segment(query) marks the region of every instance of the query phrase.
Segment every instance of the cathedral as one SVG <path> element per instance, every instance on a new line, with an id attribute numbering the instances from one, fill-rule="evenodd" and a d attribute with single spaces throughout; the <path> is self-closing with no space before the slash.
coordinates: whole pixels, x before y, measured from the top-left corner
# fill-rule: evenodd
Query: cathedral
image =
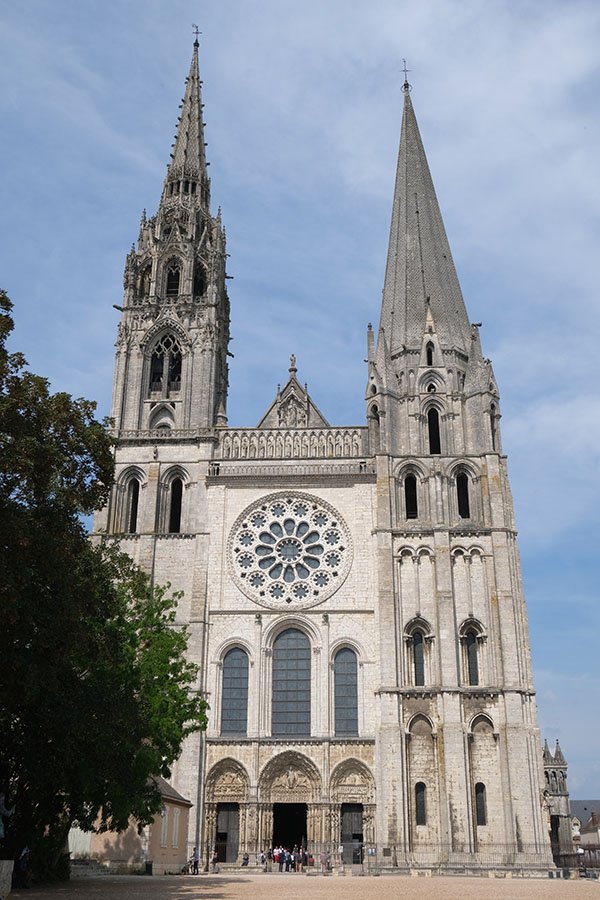
<path id="1" fill-rule="evenodd" d="M 419 865 L 446 871 L 495 865 L 534 869 L 552 866 L 549 802 L 539 730 L 512 500 L 501 439 L 499 391 L 491 364 L 483 355 L 477 326 L 469 322 L 413 108 L 409 83 L 404 83 L 404 105 L 379 327 L 369 328 L 364 425 L 331 426 L 299 380 L 294 356 L 287 377 L 257 424 L 230 425 L 227 418 L 230 324 L 224 224 L 211 210 L 196 39 L 167 174 L 156 215 L 142 218 L 138 240 L 126 259 L 111 412 L 116 440 L 116 478 L 108 506 L 95 517 L 95 537 L 118 536 L 123 549 L 158 582 L 183 592 L 176 615 L 189 632 L 189 654 L 201 668 L 197 688 L 210 703 L 208 730 L 189 738 L 173 770 L 173 787 L 192 802 L 188 843 L 232 864 L 274 846 L 305 846 L 316 858 L 324 850 L 335 865 L 363 864 L 400 869 Z M 553 786 L 566 798 L 566 780 Z"/>

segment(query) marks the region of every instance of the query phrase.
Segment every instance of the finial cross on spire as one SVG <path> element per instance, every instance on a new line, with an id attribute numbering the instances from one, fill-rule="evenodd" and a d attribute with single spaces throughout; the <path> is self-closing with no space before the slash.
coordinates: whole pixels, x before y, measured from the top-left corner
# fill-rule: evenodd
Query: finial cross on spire
<path id="1" fill-rule="evenodd" d="M 403 89 L 405 92 L 411 90 L 411 86 L 408 81 L 407 76 L 410 71 L 407 67 L 406 61 L 403 57 L 403 68 L 402 70 L 404 74 L 404 80 Z"/>
<path id="2" fill-rule="evenodd" d="M 198 39 L 199 35 L 199 34 L 203 33 L 201 32 L 196 24 L 192 24 L 192 28 L 194 32 L 195 36 L 195 44 L 199 43 Z"/>

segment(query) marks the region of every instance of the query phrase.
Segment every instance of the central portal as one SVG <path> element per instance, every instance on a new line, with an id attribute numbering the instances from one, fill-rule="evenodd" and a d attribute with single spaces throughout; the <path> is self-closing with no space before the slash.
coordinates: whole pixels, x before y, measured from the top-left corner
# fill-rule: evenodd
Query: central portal
<path id="1" fill-rule="evenodd" d="M 289 849 L 306 845 L 307 831 L 307 803 L 274 803 L 273 808 L 273 847 L 283 846 Z"/>

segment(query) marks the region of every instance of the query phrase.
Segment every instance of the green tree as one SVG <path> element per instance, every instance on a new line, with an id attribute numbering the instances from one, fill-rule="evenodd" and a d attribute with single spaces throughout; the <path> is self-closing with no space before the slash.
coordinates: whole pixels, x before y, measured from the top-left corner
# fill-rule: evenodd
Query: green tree
<path id="1" fill-rule="evenodd" d="M 113 480 L 113 444 L 105 425 L 94 419 L 95 404 L 63 393 L 51 394 L 47 380 L 26 371 L 24 357 L 6 350 L 6 340 L 12 329 L 11 302 L 0 292 L 0 623 L 0 788 L 15 807 L 0 854 L 9 857 L 26 844 L 31 848 L 34 867 L 46 873 L 58 867 L 70 824 L 77 819 L 84 827 L 122 830 L 133 816 L 140 824 L 148 823 L 160 808 L 160 797 L 151 775 L 168 776 L 186 735 L 205 726 L 205 704 L 195 689 L 198 668 L 186 660 L 187 633 L 175 625 L 176 596 L 153 584 L 115 545 L 91 545 L 80 519 L 105 503 Z"/>

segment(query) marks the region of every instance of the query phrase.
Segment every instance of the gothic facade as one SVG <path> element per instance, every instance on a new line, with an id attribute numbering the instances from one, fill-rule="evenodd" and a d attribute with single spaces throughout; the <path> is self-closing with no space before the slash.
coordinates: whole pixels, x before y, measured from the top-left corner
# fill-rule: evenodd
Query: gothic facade
<path id="1" fill-rule="evenodd" d="M 337 862 L 375 861 L 379 866 L 502 864 L 545 867 L 552 862 L 544 802 L 544 773 L 511 494 L 501 442 L 499 393 L 491 364 L 482 354 L 478 330 L 468 319 L 406 83 L 380 328 L 369 330 L 365 425 L 333 428 L 299 381 L 293 356 L 287 381 L 256 427 L 230 427 L 226 415 L 230 310 L 227 292 L 225 237 L 220 217 L 211 213 L 196 42 L 170 162 L 157 214 L 141 222 L 138 242 L 126 259 L 122 313 L 117 342 L 112 414 L 116 439 L 116 481 L 109 505 L 95 516 L 95 536 L 120 535 L 122 547 L 157 580 L 183 592 L 177 619 L 190 630 L 189 652 L 202 670 L 197 687 L 211 704 L 208 730 L 189 739 L 173 773 L 173 786 L 191 801 L 189 846 L 215 847 L 225 863 L 280 843 L 326 847 Z"/>

